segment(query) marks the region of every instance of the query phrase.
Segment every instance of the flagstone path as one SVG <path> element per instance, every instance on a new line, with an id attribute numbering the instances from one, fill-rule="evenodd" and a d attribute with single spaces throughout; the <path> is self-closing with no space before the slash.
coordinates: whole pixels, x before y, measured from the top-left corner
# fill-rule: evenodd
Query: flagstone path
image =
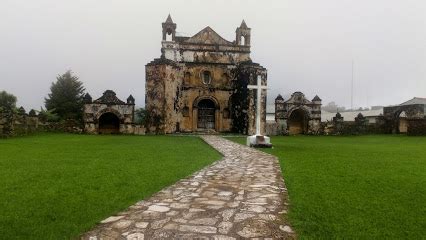
<path id="1" fill-rule="evenodd" d="M 169 187 L 165 188 L 148 199 L 141 201 L 130 207 L 125 211 L 104 220 L 92 230 L 82 235 L 82 239 L 92 240 L 123 239 L 133 240 L 154 239 L 213 239 L 224 240 L 253 238 L 262 239 L 295 239 L 295 234 L 283 216 L 287 214 L 288 198 L 278 161 L 276 157 L 230 141 L 218 136 L 202 136 L 203 140 L 224 155 L 222 159 Z"/>

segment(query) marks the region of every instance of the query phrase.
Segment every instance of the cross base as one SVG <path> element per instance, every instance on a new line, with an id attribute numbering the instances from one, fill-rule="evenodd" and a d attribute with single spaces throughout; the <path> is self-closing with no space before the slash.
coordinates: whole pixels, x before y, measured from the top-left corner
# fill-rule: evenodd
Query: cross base
<path id="1" fill-rule="evenodd" d="M 272 146 L 272 144 L 270 142 L 270 138 L 266 136 L 260 135 L 253 135 L 247 137 L 247 146 L 251 147 L 260 148 L 271 148 Z"/>

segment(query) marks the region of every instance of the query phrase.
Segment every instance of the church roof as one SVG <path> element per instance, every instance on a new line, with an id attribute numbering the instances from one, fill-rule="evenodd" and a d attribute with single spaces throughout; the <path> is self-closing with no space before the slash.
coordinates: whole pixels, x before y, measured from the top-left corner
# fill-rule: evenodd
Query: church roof
<path id="1" fill-rule="evenodd" d="M 188 39 L 184 41 L 184 43 L 199 44 L 204 44 L 223 45 L 233 45 L 233 43 L 229 41 L 228 41 L 222 37 L 211 28 L 212 27 L 207 26 L 207 27 Z"/>
<path id="2" fill-rule="evenodd" d="M 126 104 L 126 103 L 116 97 L 116 93 L 114 91 L 110 90 L 106 90 L 103 94 L 103 96 L 98 99 L 94 101 L 93 102 L 93 103 L 104 104 L 123 105 Z"/>

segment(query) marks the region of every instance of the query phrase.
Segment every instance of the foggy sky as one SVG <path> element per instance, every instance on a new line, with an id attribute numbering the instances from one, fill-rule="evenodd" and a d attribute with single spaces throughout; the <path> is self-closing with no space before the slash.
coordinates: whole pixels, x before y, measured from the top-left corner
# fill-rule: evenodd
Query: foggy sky
<path id="1" fill-rule="evenodd" d="M 426 0 L 269 0 L 261 1 L 239 0 L 172 0 L 168 1 L 110 0 L 0 0 L 0 90 L 6 90 L 18 97 L 18 106 L 24 106 L 27 111 L 31 108 L 40 109 L 56 76 L 70 69 L 78 76 L 94 99 L 99 97 L 107 89 L 113 89 L 123 101 L 131 94 L 135 97 L 137 106 L 144 106 L 145 64 L 160 56 L 162 23 L 170 13 L 177 26 L 177 31 L 192 36 L 205 27 L 210 26 L 224 38 L 231 41 L 235 39 L 235 30 L 243 19 L 252 30 L 251 45 L 251 58 L 268 69 L 268 101 L 272 102 L 278 93 L 287 95 L 295 91 L 302 91 L 311 100 L 317 93 L 323 100 L 323 104 L 333 101 L 340 105 L 351 107 L 351 93 L 352 59 L 355 63 L 354 107 L 397 104 L 415 97 L 426 97 Z"/>

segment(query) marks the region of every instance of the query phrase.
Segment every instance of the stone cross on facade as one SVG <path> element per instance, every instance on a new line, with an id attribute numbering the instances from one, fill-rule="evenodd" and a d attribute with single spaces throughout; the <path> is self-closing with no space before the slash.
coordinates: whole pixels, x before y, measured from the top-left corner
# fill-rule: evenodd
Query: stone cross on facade
<path id="1" fill-rule="evenodd" d="M 261 94 L 263 89 L 267 90 L 267 86 L 262 86 L 262 79 L 260 75 L 258 75 L 257 80 L 257 85 L 248 85 L 247 88 L 250 89 L 256 89 L 257 91 L 256 113 L 256 134 L 257 136 L 261 135 L 260 129 L 261 115 L 261 110 L 260 112 L 261 106 Z"/>

